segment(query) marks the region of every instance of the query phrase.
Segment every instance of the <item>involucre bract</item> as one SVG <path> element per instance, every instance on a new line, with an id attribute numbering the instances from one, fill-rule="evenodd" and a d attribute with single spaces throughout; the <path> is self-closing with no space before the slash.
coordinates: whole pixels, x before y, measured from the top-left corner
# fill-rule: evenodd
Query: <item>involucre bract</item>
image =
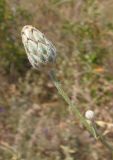
<path id="1" fill-rule="evenodd" d="M 33 67 L 33 68 L 38 69 L 42 68 L 44 66 L 46 67 L 47 66 L 54 63 L 56 58 L 56 49 L 54 45 L 46 38 L 44 34 L 39 31 L 39 30 L 34 27 L 30 25 L 25 25 L 27 26 L 24 26 L 21 33 L 22 37 L 22 41 L 24 45 L 24 47 L 26 51 L 28 58 L 30 62 Z"/>

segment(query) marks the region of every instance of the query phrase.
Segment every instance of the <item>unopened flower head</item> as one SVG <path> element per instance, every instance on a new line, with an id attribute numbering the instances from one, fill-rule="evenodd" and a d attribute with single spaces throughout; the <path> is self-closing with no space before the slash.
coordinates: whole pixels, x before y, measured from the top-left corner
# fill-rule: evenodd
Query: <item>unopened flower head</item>
<path id="1" fill-rule="evenodd" d="M 39 31 L 39 30 L 32 26 L 28 25 L 27 25 L 25 26 L 24 26 L 21 33 L 22 37 L 22 41 L 24 45 L 28 58 L 30 62 L 33 67 L 34 68 L 38 69 L 42 66 L 46 66 L 47 64 L 51 64 L 55 62 L 56 56 L 56 49 L 52 43 L 46 38 L 44 34 Z"/>
<path id="2" fill-rule="evenodd" d="M 85 116 L 88 120 L 92 120 L 90 121 L 94 120 L 95 116 L 95 115 L 94 111 L 90 110 L 88 110 L 85 112 Z"/>

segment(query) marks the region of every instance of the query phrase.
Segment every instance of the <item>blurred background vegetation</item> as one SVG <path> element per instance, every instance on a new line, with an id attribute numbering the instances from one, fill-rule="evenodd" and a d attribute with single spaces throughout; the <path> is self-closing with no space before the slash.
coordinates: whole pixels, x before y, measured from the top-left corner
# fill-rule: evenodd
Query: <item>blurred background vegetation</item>
<path id="1" fill-rule="evenodd" d="M 77 118 L 69 111 L 68 107 L 57 93 L 57 92 L 50 80 L 45 74 L 33 70 L 29 63 L 21 41 L 21 30 L 23 26 L 29 24 L 34 26 L 46 35 L 53 43 L 57 49 L 57 61 L 55 65 L 58 77 L 72 101 L 74 101 L 81 111 L 83 115 L 88 108 L 94 110 L 96 114 L 96 120 L 99 128 L 107 138 L 110 143 L 112 143 L 113 137 L 113 0 L 104 1 L 106 0 L 31 0 L 0 0 L 0 82 L 0 142 L 2 141 L 17 149 L 24 159 L 31 160 L 35 160 L 39 159 L 46 160 L 91 160 L 111 160 L 112 158 L 110 152 L 99 143 L 92 138 L 86 130 L 79 122 Z M 13 158 L 9 152 L 0 149 L 0 160 L 8 160 Z"/>

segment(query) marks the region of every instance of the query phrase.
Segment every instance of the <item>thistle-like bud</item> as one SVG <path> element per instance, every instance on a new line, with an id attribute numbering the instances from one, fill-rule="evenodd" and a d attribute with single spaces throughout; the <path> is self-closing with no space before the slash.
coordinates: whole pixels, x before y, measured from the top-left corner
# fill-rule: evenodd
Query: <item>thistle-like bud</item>
<path id="1" fill-rule="evenodd" d="M 21 33 L 22 37 L 22 41 L 24 45 L 28 58 L 30 62 L 33 67 L 33 68 L 40 69 L 40 68 L 45 66 L 46 67 L 54 63 L 56 58 L 56 49 L 52 43 L 46 38 L 44 34 L 39 31 L 39 30 L 34 27 L 30 25 L 25 25 L 27 26 L 24 26 Z"/>
<path id="2" fill-rule="evenodd" d="M 94 120 L 95 116 L 95 115 L 94 111 L 91 110 L 87 110 L 85 113 L 85 117 L 89 120 L 91 121 Z"/>

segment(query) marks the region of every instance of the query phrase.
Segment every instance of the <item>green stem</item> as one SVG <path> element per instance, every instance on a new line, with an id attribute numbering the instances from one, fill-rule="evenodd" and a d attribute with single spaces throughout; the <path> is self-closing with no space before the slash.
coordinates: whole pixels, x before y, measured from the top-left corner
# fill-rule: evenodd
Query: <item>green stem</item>
<path id="1" fill-rule="evenodd" d="M 94 129 L 98 136 L 98 138 L 101 142 L 103 144 L 112 152 L 113 155 L 113 147 L 109 144 L 105 138 L 98 130 L 95 122 L 93 122 L 92 125 Z"/>
<path id="2" fill-rule="evenodd" d="M 59 93 L 71 108 L 71 109 L 80 120 L 82 124 L 86 127 L 89 132 L 94 136 L 96 140 L 98 139 L 97 136 L 98 136 L 100 141 L 113 153 L 113 147 L 108 143 L 107 142 L 102 135 L 98 133 L 96 128 L 91 123 L 90 125 L 87 121 L 82 115 L 79 110 L 75 105 L 76 104 L 73 104 L 67 95 L 62 88 L 61 84 L 59 82 L 56 77 L 55 72 L 52 70 L 51 70 L 49 75 L 50 75 L 51 78 L 53 82 Z"/>
<path id="3" fill-rule="evenodd" d="M 77 107 L 75 107 L 75 104 L 73 104 L 67 95 L 62 88 L 61 85 L 56 78 L 54 71 L 51 71 L 50 74 L 50 76 L 53 82 L 59 93 L 71 108 L 72 110 L 80 120 L 82 123 L 95 138 L 95 135 L 94 130 L 87 121 L 82 115 Z"/>

